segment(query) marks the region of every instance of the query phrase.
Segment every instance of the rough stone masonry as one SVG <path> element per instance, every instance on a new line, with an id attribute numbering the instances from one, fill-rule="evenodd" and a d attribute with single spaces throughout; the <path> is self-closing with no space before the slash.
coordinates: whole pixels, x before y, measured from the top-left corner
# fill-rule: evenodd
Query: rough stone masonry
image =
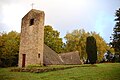
<path id="1" fill-rule="evenodd" d="M 30 65 L 39 64 L 43 65 L 43 48 L 44 44 L 43 46 L 44 42 L 44 17 L 45 15 L 43 11 L 33 9 L 31 10 L 22 18 L 21 29 L 20 45 L 19 54 L 19 62 L 18 66 L 20 67 L 24 67 Z"/>

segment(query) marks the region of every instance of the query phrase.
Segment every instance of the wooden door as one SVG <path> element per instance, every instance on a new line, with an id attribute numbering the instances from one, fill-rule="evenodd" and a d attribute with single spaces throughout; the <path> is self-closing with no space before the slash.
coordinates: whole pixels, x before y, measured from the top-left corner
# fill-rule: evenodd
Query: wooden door
<path id="1" fill-rule="evenodd" d="M 25 66 L 26 54 L 23 54 L 22 57 L 22 67 L 26 67 Z"/>

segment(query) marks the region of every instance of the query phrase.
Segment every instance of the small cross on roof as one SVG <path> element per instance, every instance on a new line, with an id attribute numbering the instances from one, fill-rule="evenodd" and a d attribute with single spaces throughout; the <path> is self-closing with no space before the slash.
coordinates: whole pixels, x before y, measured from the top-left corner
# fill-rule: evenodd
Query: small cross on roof
<path id="1" fill-rule="evenodd" d="M 34 3 L 31 4 L 33 10 Z"/>

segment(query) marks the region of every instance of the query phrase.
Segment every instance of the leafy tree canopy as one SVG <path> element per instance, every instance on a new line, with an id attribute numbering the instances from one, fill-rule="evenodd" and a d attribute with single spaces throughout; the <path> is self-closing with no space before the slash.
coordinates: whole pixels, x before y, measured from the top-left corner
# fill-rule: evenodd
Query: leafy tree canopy
<path id="1" fill-rule="evenodd" d="M 77 29 L 78 30 L 74 30 L 70 33 L 67 33 L 65 37 L 64 38 L 66 39 L 65 50 L 63 51 L 67 52 L 74 51 L 79 51 L 80 57 L 80 58 L 84 60 L 85 59 L 87 59 L 86 46 L 86 40 L 88 36 L 93 36 L 96 40 L 97 50 L 98 56 L 97 54 L 99 63 L 103 58 L 104 54 L 109 48 L 109 47 L 101 36 L 95 32 L 90 32 L 90 33 L 85 31 L 84 29 L 79 30 Z"/>
<path id="2" fill-rule="evenodd" d="M 19 50 L 20 34 L 14 31 L 9 32 L 8 34 L 6 33 L 2 33 L 0 36 L 0 66 L 2 67 L 13 66 L 17 65 L 18 57 Z"/>
<path id="3" fill-rule="evenodd" d="M 62 40 L 63 39 L 59 37 L 60 33 L 61 32 L 57 32 L 59 31 L 53 29 L 52 26 L 48 25 L 44 27 L 44 43 L 56 52 L 59 53 L 63 52 L 62 51 L 63 44 Z"/>

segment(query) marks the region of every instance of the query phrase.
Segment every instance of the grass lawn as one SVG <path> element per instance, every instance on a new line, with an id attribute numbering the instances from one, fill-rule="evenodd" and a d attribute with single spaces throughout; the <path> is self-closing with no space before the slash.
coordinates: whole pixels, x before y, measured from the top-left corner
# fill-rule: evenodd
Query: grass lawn
<path id="1" fill-rule="evenodd" d="M 120 63 L 105 63 L 107 64 L 103 63 L 105 64 L 96 64 L 96 66 L 84 65 L 80 65 L 80 67 L 76 67 L 68 69 L 63 70 L 53 71 L 41 73 L 37 73 L 23 72 L 10 72 L 11 68 L 0 68 L 0 80 L 120 80 Z M 52 67 L 54 67 L 53 65 Z"/>

